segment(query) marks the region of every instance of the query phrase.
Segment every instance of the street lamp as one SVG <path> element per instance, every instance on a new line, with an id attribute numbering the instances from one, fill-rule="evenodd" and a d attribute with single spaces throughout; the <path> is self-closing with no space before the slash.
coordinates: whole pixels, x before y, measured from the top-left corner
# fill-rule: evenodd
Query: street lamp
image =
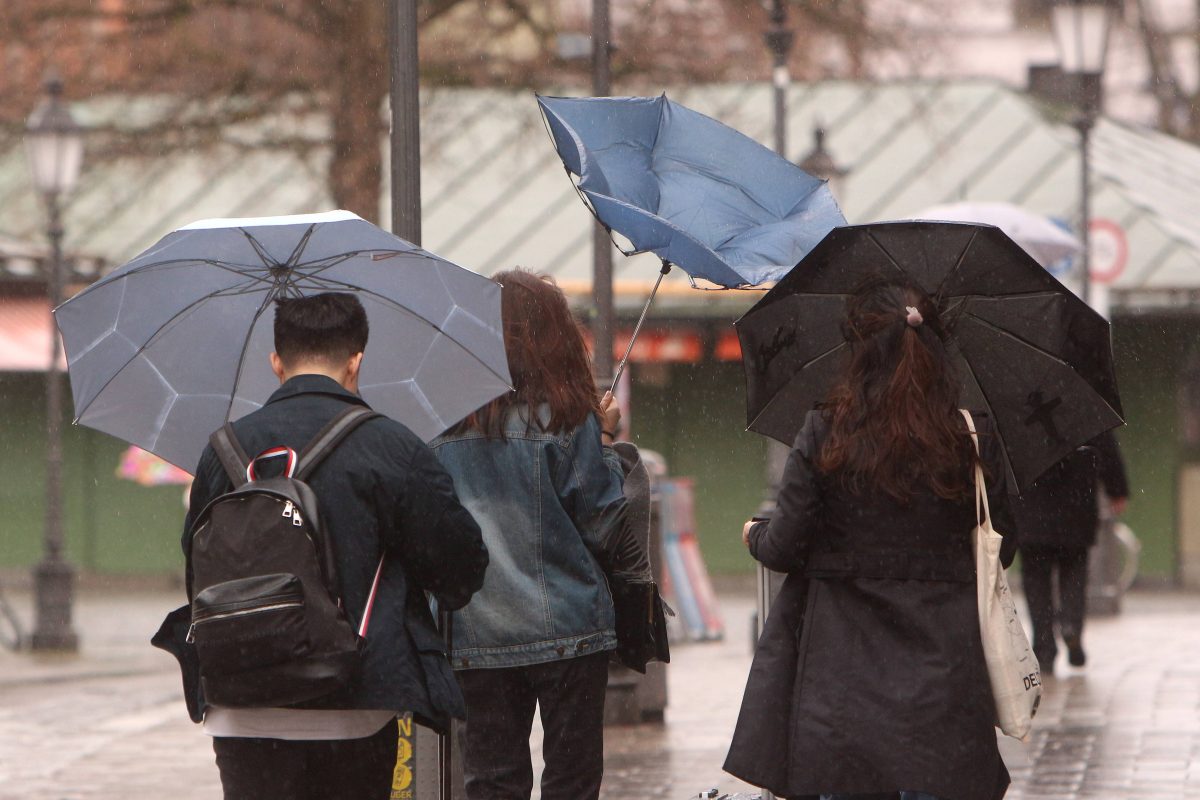
<path id="1" fill-rule="evenodd" d="M 787 92 L 790 85 L 790 74 L 788 66 L 788 57 L 794 43 L 794 32 L 787 27 L 786 7 L 783 0 L 773 0 L 770 12 L 770 24 L 764 35 L 765 43 L 773 58 L 772 78 L 774 101 L 774 148 L 777 153 L 785 158 L 787 145 L 786 111 Z"/>
<path id="2" fill-rule="evenodd" d="M 813 127 L 813 149 L 797 164 L 801 169 L 814 177 L 827 181 L 834 197 L 840 201 L 842 194 L 844 177 L 848 174 L 849 170 L 839 165 L 825 147 L 826 130 L 818 124 Z"/>
<path id="3" fill-rule="evenodd" d="M 60 338 L 52 323 L 50 360 L 47 371 L 46 394 L 46 456 L 44 538 L 44 557 L 34 570 L 36 617 L 30 644 L 34 650 L 75 651 L 79 643 L 71 623 L 74 570 L 63 558 L 62 459 L 61 427 L 62 405 L 62 379 L 60 367 Z M 53 74 L 45 81 L 45 94 L 26 122 L 26 147 L 34 186 L 45 202 L 48 220 L 47 233 L 51 249 L 47 284 L 51 308 L 56 308 L 62 299 L 63 264 L 60 198 L 75 188 L 81 168 L 83 151 L 83 133 L 62 98 L 63 82 Z"/>
<path id="4" fill-rule="evenodd" d="M 1052 23 L 1062 72 L 1073 78 L 1074 94 L 1078 112 L 1073 123 L 1080 136 L 1081 177 L 1080 190 L 1080 236 L 1082 244 L 1081 296 L 1085 303 L 1090 302 L 1090 275 L 1091 263 L 1090 240 L 1090 134 L 1100 113 L 1103 95 L 1102 82 L 1109 36 L 1111 8 L 1109 3 L 1092 0 L 1067 0 L 1057 4 L 1052 11 Z"/>
<path id="5" fill-rule="evenodd" d="M 785 0 L 764 0 L 764 7 L 769 2 L 769 24 L 764 34 L 764 42 L 772 57 L 773 117 L 773 142 L 775 153 L 787 159 L 787 93 L 790 86 L 789 55 L 794 43 L 794 32 L 788 27 Z M 759 510 L 760 515 L 768 515 L 774 508 L 779 482 L 789 449 L 777 443 L 769 443 L 766 462 L 766 493 Z"/>

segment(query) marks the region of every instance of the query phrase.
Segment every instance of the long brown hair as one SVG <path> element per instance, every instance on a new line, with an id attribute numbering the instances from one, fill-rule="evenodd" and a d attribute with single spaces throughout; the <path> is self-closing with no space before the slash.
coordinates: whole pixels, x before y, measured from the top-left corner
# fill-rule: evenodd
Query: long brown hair
<path id="1" fill-rule="evenodd" d="M 586 346 L 579 326 L 572 316 L 565 296 L 550 277 L 518 268 L 497 273 L 492 278 L 502 285 L 501 300 L 504 341 L 514 390 L 480 408 L 461 423 L 457 429 L 481 430 L 489 437 L 503 437 L 503 422 L 509 408 L 522 403 L 535 410 L 544 403 L 549 407 L 549 420 L 544 424 L 532 413 L 530 422 L 546 432 L 559 434 L 579 427 L 591 413 L 599 413 L 599 405 Z"/>
<path id="2" fill-rule="evenodd" d="M 850 352 L 849 363 L 825 402 L 831 428 L 816 463 L 823 473 L 836 475 L 846 487 L 857 493 L 879 489 L 904 504 L 921 487 L 947 500 L 968 497 L 974 485 L 969 466 L 976 459 L 958 411 L 959 385 L 936 306 L 926 294 L 913 287 L 879 279 L 865 284 L 848 300 L 845 330 Z"/>

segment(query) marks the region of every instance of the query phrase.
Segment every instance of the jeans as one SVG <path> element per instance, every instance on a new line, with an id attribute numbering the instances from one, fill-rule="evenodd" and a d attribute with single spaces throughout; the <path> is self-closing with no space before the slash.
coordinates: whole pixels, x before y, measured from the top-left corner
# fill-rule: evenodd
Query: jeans
<path id="1" fill-rule="evenodd" d="M 529 741 L 535 707 L 540 708 L 544 733 L 541 796 L 544 800 L 597 800 L 603 774 L 603 716 L 609 653 L 601 653 L 522 667 L 459 670 L 456 674 L 466 700 L 468 717 L 463 729 L 464 768 L 467 800 L 528 800 L 532 794 L 533 778 Z"/>

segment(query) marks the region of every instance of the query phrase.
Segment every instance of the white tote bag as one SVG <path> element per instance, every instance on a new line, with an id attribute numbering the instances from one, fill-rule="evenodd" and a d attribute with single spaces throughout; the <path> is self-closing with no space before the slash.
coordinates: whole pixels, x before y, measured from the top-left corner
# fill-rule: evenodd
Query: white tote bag
<path id="1" fill-rule="evenodd" d="M 977 526 L 971 534 L 976 565 L 978 608 L 983 650 L 996 707 L 997 725 L 1005 735 L 1026 741 L 1040 701 L 1042 690 L 1040 668 L 1019 618 L 1000 558 L 1002 536 L 993 528 L 982 468 L 977 462 L 975 469 L 975 483 Z M 978 454 L 979 441 L 970 412 L 962 411 Z"/>

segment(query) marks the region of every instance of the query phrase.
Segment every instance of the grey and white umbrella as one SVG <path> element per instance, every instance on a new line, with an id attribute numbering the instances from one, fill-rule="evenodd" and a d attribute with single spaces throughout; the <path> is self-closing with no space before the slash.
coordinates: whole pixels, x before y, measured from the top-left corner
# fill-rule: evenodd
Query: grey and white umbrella
<path id="1" fill-rule="evenodd" d="M 189 471 L 194 468 L 211 432 L 228 420 L 235 420 L 260 407 L 278 384 L 267 359 L 273 348 L 274 299 L 335 291 L 354 292 L 367 310 L 371 331 L 360 377 L 360 393 L 375 409 L 402 422 L 427 441 L 511 387 L 502 336 L 499 285 L 405 241 L 344 210 L 316 214 L 258 218 L 204 220 L 181 228 L 54 310 L 64 341 L 77 421 L 142 447 Z"/>
<path id="2" fill-rule="evenodd" d="M 986 224 L 998 227 L 1027 252 L 1044 268 L 1048 268 L 1065 258 L 1082 252 L 1082 244 L 1077 237 L 1057 225 L 1046 216 L 1035 213 L 1013 204 L 1000 202 L 960 202 L 926 208 L 912 219 L 934 220 Z"/>

